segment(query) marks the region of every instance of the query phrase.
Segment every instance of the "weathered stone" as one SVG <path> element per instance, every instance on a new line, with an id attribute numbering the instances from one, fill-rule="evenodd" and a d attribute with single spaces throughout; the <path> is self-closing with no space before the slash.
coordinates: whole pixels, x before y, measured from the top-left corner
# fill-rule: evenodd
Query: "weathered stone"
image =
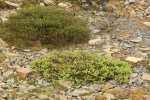
<path id="1" fill-rule="evenodd" d="M 143 22 L 143 24 L 149 27 L 150 27 L 150 22 Z"/>
<path id="2" fill-rule="evenodd" d="M 73 94 L 77 94 L 75 95 L 81 96 L 85 95 L 90 94 L 90 92 L 86 90 L 82 90 L 76 89 L 71 93 Z"/>
<path id="3" fill-rule="evenodd" d="M 57 100 L 68 100 L 67 97 L 68 96 L 63 95 L 59 95 L 59 99 Z"/>
<path id="4" fill-rule="evenodd" d="M 134 9 L 133 8 L 130 12 L 130 17 L 135 17 L 136 15 L 136 13 Z"/>
<path id="5" fill-rule="evenodd" d="M 137 1 L 135 0 L 129 0 L 129 3 L 135 3 Z"/>
<path id="6" fill-rule="evenodd" d="M 94 40 L 90 40 L 89 43 L 91 46 L 99 46 L 103 44 L 105 42 L 101 39 L 92 39 Z"/>
<path id="7" fill-rule="evenodd" d="M 115 87 L 115 85 L 108 83 L 106 83 L 102 89 L 102 91 L 107 91 L 105 90 L 111 89 Z"/>
<path id="8" fill-rule="evenodd" d="M 70 81 L 59 80 L 58 84 L 61 89 L 67 89 L 71 88 L 72 85 Z"/>
<path id="9" fill-rule="evenodd" d="M 117 95 L 122 93 L 123 92 L 120 87 L 114 87 L 116 88 L 106 90 L 106 93 Z"/>
<path id="10" fill-rule="evenodd" d="M 89 89 L 88 89 L 91 93 L 99 90 L 103 88 L 104 85 L 102 84 L 103 85 L 93 84 L 95 85 L 90 85 Z"/>
<path id="11" fill-rule="evenodd" d="M 7 77 L 13 74 L 15 72 L 12 70 L 8 70 L 2 74 L 4 75 L 2 76 Z"/>
<path id="12" fill-rule="evenodd" d="M 45 4 L 41 2 L 40 5 L 40 6 L 44 7 L 45 5 Z"/>
<path id="13" fill-rule="evenodd" d="M 95 100 L 95 96 L 90 95 L 88 96 L 82 96 L 82 99 L 85 100 Z"/>
<path id="14" fill-rule="evenodd" d="M 5 1 L 5 3 L 11 6 L 19 8 L 21 6 L 19 4 L 8 1 Z"/>
<path id="15" fill-rule="evenodd" d="M 30 68 L 20 68 L 16 70 L 19 75 L 19 77 L 23 79 L 27 77 L 27 75 L 29 75 L 33 70 Z"/>
<path id="16" fill-rule="evenodd" d="M 142 79 L 148 81 L 150 81 L 150 75 L 148 74 L 143 74 Z"/>
<path id="17" fill-rule="evenodd" d="M 139 48 L 139 50 L 144 51 L 150 51 L 150 47 L 148 48 Z"/>
<path id="18" fill-rule="evenodd" d="M 0 37 L 0 49 L 4 50 L 7 46 L 7 45 Z"/>
<path id="19" fill-rule="evenodd" d="M 143 60 L 143 58 L 132 57 L 128 57 L 127 56 L 126 61 L 130 61 L 131 62 L 136 63 Z"/>
<path id="20" fill-rule="evenodd" d="M 47 5 L 55 5 L 55 2 L 52 0 L 44 0 L 44 3 Z"/>
<path id="21" fill-rule="evenodd" d="M 95 98 L 95 100 L 106 100 L 107 99 L 106 96 L 102 95 L 97 95 Z"/>
<path id="22" fill-rule="evenodd" d="M 131 42 L 138 43 L 142 41 L 142 38 L 140 37 L 138 37 L 132 40 L 131 41 Z"/>
<path id="23" fill-rule="evenodd" d="M 115 100 L 115 96 L 113 94 L 105 93 L 102 95 L 106 96 L 107 100 Z"/>
<path id="24" fill-rule="evenodd" d="M 39 98 L 42 100 L 45 100 L 46 98 L 46 100 L 50 98 L 46 95 L 42 94 L 38 96 L 40 97 Z"/>

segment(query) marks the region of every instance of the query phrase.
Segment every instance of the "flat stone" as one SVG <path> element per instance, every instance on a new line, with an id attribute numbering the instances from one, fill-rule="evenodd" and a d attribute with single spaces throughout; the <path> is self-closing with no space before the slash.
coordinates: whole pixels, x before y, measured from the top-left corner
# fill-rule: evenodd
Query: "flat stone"
<path id="1" fill-rule="evenodd" d="M 3 51 L 7 46 L 7 45 L 0 37 L 0 49 L 1 47 Z"/>
<path id="2" fill-rule="evenodd" d="M 144 51 L 150 51 L 150 48 L 139 48 L 139 50 Z"/>
<path id="3" fill-rule="evenodd" d="M 9 78 L 6 82 L 8 83 L 6 84 L 12 85 L 13 84 L 15 80 L 12 78 L 10 80 Z"/>
<path id="4" fill-rule="evenodd" d="M 67 97 L 68 96 L 63 95 L 59 95 L 59 100 L 68 100 Z"/>
<path id="5" fill-rule="evenodd" d="M 59 83 L 59 86 L 63 89 L 67 89 L 71 88 L 72 85 L 70 81 L 59 80 L 58 85 Z"/>
<path id="6" fill-rule="evenodd" d="M 11 6 L 19 8 L 21 6 L 19 4 L 8 1 L 5 1 L 5 3 Z"/>
<path id="7" fill-rule="evenodd" d="M 78 96 L 82 96 L 85 95 L 90 94 L 90 92 L 86 90 L 80 90 L 76 89 L 71 93 L 78 95 Z"/>
<path id="8" fill-rule="evenodd" d="M 120 87 L 114 87 L 116 88 L 106 90 L 106 93 L 112 94 L 116 94 L 117 95 L 122 93 L 123 92 Z"/>
<path id="9" fill-rule="evenodd" d="M 95 100 L 95 96 L 90 95 L 88 96 L 84 96 L 80 97 L 83 99 L 81 100 Z"/>
<path id="10" fill-rule="evenodd" d="M 132 40 L 131 41 L 131 42 L 138 43 L 142 41 L 142 38 L 140 37 L 138 37 Z"/>
<path id="11" fill-rule="evenodd" d="M 150 81 L 150 75 L 148 74 L 143 74 L 142 79 L 148 81 Z"/>
<path id="12" fill-rule="evenodd" d="M 150 27 L 150 22 L 143 22 L 143 24 L 149 27 Z"/>
<path id="13" fill-rule="evenodd" d="M 115 96 L 113 94 L 105 93 L 102 95 L 106 96 L 107 100 L 114 100 L 115 98 Z"/>
<path id="14" fill-rule="evenodd" d="M 105 42 L 101 39 L 92 39 L 94 40 L 91 40 L 87 43 L 89 43 L 89 45 L 94 46 L 98 45 L 96 46 L 100 45 L 99 46 L 103 43 Z"/>
<path id="15" fill-rule="evenodd" d="M 143 60 L 143 58 L 132 57 L 128 57 L 127 56 L 126 61 L 130 61 L 131 62 L 136 63 Z"/>
<path id="16" fill-rule="evenodd" d="M 137 1 L 135 0 L 129 0 L 129 3 L 135 3 Z"/>
<path id="17" fill-rule="evenodd" d="M 4 78 L 5 77 L 7 77 L 13 74 L 14 71 L 13 70 L 9 70 L 3 73 Z"/>
<path id="18" fill-rule="evenodd" d="M 27 93 L 28 93 L 28 89 L 27 86 L 23 85 L 20 84 L 19 87 L 20 92 Z"/>
<path id="19" fill-rule="evenodd" d="M 137 77 L 138 74 L 136 73 L 132 73 L 131 76 L 133 78 Z"/>
<path id="20" fill-rule="evenodd" d="M 55 5 L 55 2 L 52 0 L 44 0 L 44 3 L 47 5 Z"/>
<path id="21" fill-rule="evenodd" d="M 90 32 L 93 34 L 95 34 L 100 32 L 100 30 L 96 29 L 95 29 Z"/>
<path id="22" fill-rule="evenodd" d="M 30 74 L 33 70 L 30 68 L 20 68 L 16 70 L 19 75 L 19 77 L 23 79 L 27 77 L 26 76 Z"/>
<path id="23" fill-rule="evenodd" d="M 48 99 L 50 98 L 46 95 L 41 95 L 43 94 L 39 95 L 39 98 L 43 100 Z"/>
<path id="24" fill-rule="evenodd" d="M 95 98 L 95 100 L 107 100 L 106 96 L 102 95 L 97 95 Z"/>
<path id="25" fill-rule="evenodd" d="M 90 85 L 88 90 L 91 92 L 94 92 L 99 90 L 103 88 L 104 85 L 102 84 L 103 85 L 93 84 L 95 85 Z"/>

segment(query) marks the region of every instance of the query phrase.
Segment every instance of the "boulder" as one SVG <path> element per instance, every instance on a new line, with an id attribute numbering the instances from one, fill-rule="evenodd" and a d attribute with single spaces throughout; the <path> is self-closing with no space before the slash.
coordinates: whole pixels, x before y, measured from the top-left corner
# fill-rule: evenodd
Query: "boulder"
<path id="1" fill-rule="evenodd" d="M 55 5 L 55 2 L 52 0 L 44 0 L 45 5 Z"/>

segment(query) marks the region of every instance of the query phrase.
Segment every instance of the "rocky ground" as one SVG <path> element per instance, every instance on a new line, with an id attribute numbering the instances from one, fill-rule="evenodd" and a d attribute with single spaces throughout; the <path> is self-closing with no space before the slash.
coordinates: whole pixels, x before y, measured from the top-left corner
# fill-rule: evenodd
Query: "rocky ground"
<path id="1" fill-rule="evenodd" d="M 79 11 L 78 16 L 82 18 L 87 19 L 88 23 L 88 27 L 91 31 L 91 39 L 88 43 L 84 44 L 80 44 L 76 46 L 63 48 L 64 49 L 74 49 L 79 50 L 84 49 L 91 51 L 98 50 L 99 55 L 105 55 L 113 59 L 124 60 L 132 64 L 133 66 L 132 70 L 132 74 L 127 82 L 121 85 L 113 80 L 111 80 L 104 84 L 84 84 L 76 86 L 70 82 L 66 81 L 60 81 L 58 85 L 54 86 L 41 77 L 40 74 L 30 68 L 30 62 L 35 59 L 45 56 L 49 52 L 51 52 L 51 49 L 43 49 L 39 51 L 32 51 L 28 49 L 21 51 L 17 51 L 15 47 L 13 46 L 9 48 L 4 41 L 0 39 L 1 52 L 5 53 L 7 55 L 7 59 L 2 63 L 0 65 L 0 100 L 150 100 L 150 16 L 150 4 L 148 0 L 142 1 L 137 2 L 133 0 L 127 1 L 120 1 L 122 6 L 121 10 L 117 8 L 116 4 L 111 3 L 107 3 L 104 11 L 100 9 L 98 11 L 94 9 L 90 10 L 85 10 Z M 15 14 L 15 9 L 5 11 L 1 11 L 1 18 L 2 22 L 6 21 L 10 14 Z M 20 9 L 19 4 L 7 1 L 6 4 L 13 6 Z M 89 4 L 81 5 L 87 8 Z M 41 6 L 44 6 L 44 3 L 40 3 Z M 65 6 L 65 10 L 66 9 L 70 8 L 68 7 Z M 101 8 L 100 4 L 98 6 L 100 8 Z M 44 0 L 47 1 L 52 1 L 50 0 Z"/>

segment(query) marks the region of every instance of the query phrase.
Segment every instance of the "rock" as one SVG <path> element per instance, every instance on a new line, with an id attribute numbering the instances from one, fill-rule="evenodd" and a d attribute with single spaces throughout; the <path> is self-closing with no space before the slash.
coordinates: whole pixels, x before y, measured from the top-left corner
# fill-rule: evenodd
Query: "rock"
<path id="1" fill-rule="evenodd" d="M 4 75 L 2 76 L 7 77 L 13 74 L 15 72 L 12 70 L 8 70 L 2 74 Z"/>
<path id="2" fill-rule="evenodd" d="M 71 93 L 72 95 L 73 96 L 81 96 L 90 94 L 90 92 L 86 90 L 82 90 L 76 89 Z M 74 94 L 75 94 L 76 95 L 74 95 Z"/>
<path id="3" fill-rule="evenodd" d="M 27 86 L 23 85 L 20 84 L 19 87 L 19 91 L 24 93 L 28 93 L 28 89 Z"/>
<path id="4" fill-rule="evenodd" d="M 143 80 L 150 81 L 150 75 L 148 74 L 143 74 L 142 79 Z"/>
<path id="5" fill-rule="evenodd" d="M 21 6 L 19 4 L 8 1 L 5 1 L 5 3 L 11 6 L 19 8 Z"/>
<path id="6" fill-rule="evenodd" d="M 135 3 L 137 1 L 135 0 L 129 0 L 129 3 Z"/>
<path id="7" fill-rule="evenodd" d="M 127 56 L 126 61 L 130 61 L 131 62 L 136 63 L 143 60 L 143 58 L 132 57 L 128 57 Z"/>
<path id="8" fill-rule="evenodd" d="M 30 68 L 20 68 L 16 70 L 19 75 L 19 77 L 23 79 L 27 77 L 26 76 L 30 74 L 33 70 Z"/>
<path id="9" fill-rule="evenodd" d="M 115 87 L 115 85 L 108 83 L 107 82 L 101 90 L 104 91 L 111 89 Z"/>
<path id="10" fill-rule="evenodd" d="M 101 39 L 92 39 L 94 40 L 90 40 L 89 43 L 88 41 L 89 45 L 94 46 L 99 46 L 103 44 L 105 42 Z"/>
<path id="11" fill-rule="evenodd" d="M 131 76 L 133 78 L 137 77 L 138 74 L 136 73 L 132 73 Z"/>
<path id="12" fill-rule="evenodd" d="M 95 96 L 90 95 L 88 96 L 82 96 L 82 100 L 95 100 Z"/>
<path id="13" fill-rule="evenodd" d="M 106 93 L 102 94 L 108 99 L 105 100 L 115 100 L 115 96 L 112 94 Z"/>
<path id="14" fill-rule="evenodd" d="M 110 58 L 112 58 L 112 53 L 114 52 L 110 51 L 110 48 L 102 50 L 104 51 L 106 56 Z"/>
<path id="15" fill-rule="evenodd" d="M 90 85 L 88 90 L 92 93 L 99 90 L 103 88 L 104 85 L 102 84 L 103 85 L 93 84 L 95 85 Z"/>
<path id="16" fill-rule="evenodd" d="M 23 52 L 31 52 L 31 50 L 29 49 L 24 49 Z"/>
<path id="17" fill-rule="evenodd" d="M 108 2 L 105 6 L 105 10 L 108 12 L 113 12 L 116 7 L 113 5 L 109 3 Z"/>
<path id="18" fill-rule="evenodd" d="M 142 38 L 140 37 L 138 37 L 132 40 L 131 41 L 131 42 L 138 43 L 142 41 Z"/>
<path id="19" fill-rule="evenodd" d="M 3 51 L 7 46 L 7 45 L 0 37 L 0 47 Z"/>
<path id="20" fill-rule="evenodd" d="M 72 6 L 73 5 L 68 2 L 64 3 L 60 3 L 57 5 L 63 8 L 71 8 Z"/>
<path id="21" fill-rule="evenodd" d="M 148 48 L 139 48 L 139 50 L 144 51 L 150 51 L 150 47 Z"/>
<path id="22" fill-rule="evenodd" d="M 9 66 L 7 67 L 11 70 L 16 70 L 22 68 L 19 66 Z"/>
<path id="23" fill-rule="evenodd" d="M 102 95 L 97 95 L 95 98 L 95 100 L 107 100 L 106 96 Z"/>
<path id="24" fill-rule="evenodd" d="M 46 100 L 50 98 L 46 95 L 41 94 L 40 96 L 39 94 L 39 98 L 42 100 L 45 100 L 46 98 Z"/>
<path id="25" fill-rule="evenodd" d="M 58 100 L 68 100 L 67 97 L 68 96 L 63 95 L 59 95 L 59 96 Z"/>
<path id="26" fill-rule="evenodd" d="M 128 6 L 129 4 L 128 0 L 127 2 L 126 0 L 124 3 L 125 6 Z"/>
<path id="27" fill-rule="evenodd" d="M 40 3 L 40 6 L 44 7 L 46 5 L 44 3 Z"/>
<path id="28" fill-rule="evenodd" d="M 29 90 L 32 90 L 37 88 L 33 85 L 31 85 L 27 88 L 29 88 Z"/>
<path id="29" fill-rule="evenodd" d="M 17 53 L 4 52 L 5 55 L 9 58 L 10 58 L 13 57 L 11 58 L 21 57 L 21 55 Z"/>
<path id="30" fill-rule="evenodd" d="M 55 5 L 55 2 L 52 0 L 44 0 L 44 3 L 47 5 Z"/>
<path id="31" fill-rule="evenodd" d="M 130 16 L 131 18 L 136 16 L 136 13 L 134 9 L 133 8 L 130 12 Z"/>
<path id="32" fill-rule="evenodd" d="M 15 80 L 12 78 L 10 80 L 9 78 L 6 82 L 8 83 L 6 84 L 12 85 L 13 84 Z"/>
<path id="33" fill-rule="evenodd" d="M 93 34 L 95 34 L 100 32 L 100 30 L 96 29 L 95 29 L 90 32 Z"/>
<path id="34" fill-rule="evenodd" d="M 63 89 L 67 89 L 71 88 L 72 85 L 70 81 L 59 80 L 58 85 Z"/>
<path id="35" fill-rule="evenodd" d="M 44 55 L 49 51 L 46 49 L 46 48 L 41 50 L 38 52 Z"/>
<path id="36" fill-rule="evenodd" d="M 143 22 L 143 24 L 149 27 L 150 27 L 150 22 Z"/>
<path id="37" fill-rule="evenodd" d="M 106 93 L 112 94 L 116 95 L 124 93 L 123 92 L 120 87 L 114 87 L 116 88 L 106 90 Z"/>
<path id="38" fill-rule="evenodd" d="M 3 24 L 4 22 L 8 21 L 8 19 L 2 16 L 0 16 L 0 19 Z"/>

